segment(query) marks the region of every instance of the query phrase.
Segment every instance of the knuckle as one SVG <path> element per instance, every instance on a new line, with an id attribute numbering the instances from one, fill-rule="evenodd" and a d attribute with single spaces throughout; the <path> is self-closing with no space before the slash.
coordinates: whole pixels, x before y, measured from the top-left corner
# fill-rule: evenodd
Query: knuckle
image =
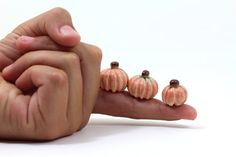
<path id="1" fill-rule="evenodd" d="M 102 51 L 99 47 L 95 46 L 94 47 L 94 53 L 96 57 L 99 62 L 102 60 Z"/>
<path id="2" fill-rule="evenodd" d="M 61 7 L 57 7 L 51 10 L 52 15 L 58 16 L 61 17 L 66 17 L 69 18 L 67 17 L 71 18 L 71 16 L 69 12 L 65 9 Z"/>
<path id="3" fill-rule="evenodd" d="M 93 45 L 89 45 L 89 50 L 88 54 L 90 55 L 90 59 L 92 59 L 94 63 L 99 63 L 99 65 L 102 59 L 102 52 L 101 48 L 100 48 L 97 46 Z"/>
<path id="4" fill-rule="evenodd" d="M 64 57 L 66 64 L 70 66 L 70 65 L 74 66 L 78 66 L 80 64 L 80 60 L 78 55 L 72 52 L 71 53 L 67 53 Z"/>
<path id="5" fill-rule="evenodd" d="M 67 56 L 70 61 L 76 61 L 76 63 L 79 59 L 78 55 L 72 52 L 71 53 L 67 53 Z"/>
<path id="6" fill-rule="evenodd" d="M 50 82 L 51 82 L 57 85 L 62 85 L 66 83 L 68 79 L 67 76 L 67 74 L 62 70 L 58 70 L 60 69 L 57 70 L 50 73 L 49 78 Z"/>

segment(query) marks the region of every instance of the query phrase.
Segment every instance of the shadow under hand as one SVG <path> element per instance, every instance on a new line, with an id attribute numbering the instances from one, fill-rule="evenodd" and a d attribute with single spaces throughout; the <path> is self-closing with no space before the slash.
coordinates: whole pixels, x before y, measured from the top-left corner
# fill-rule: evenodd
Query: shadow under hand
<path id="1" fill-rule="evenodd" d="M 151 127 L 156 131 L 160 130 L 160 131 L 166 128 L 185 129 L 198 129 L 199 127 L 194 126 L 187 124 L 179 123 L 176 121 L 146 120 L 136 120 L 125 118 L 113 117 L 115 118 L 108 117 L 104 117 L 106 118 L 91 118 L 91 119 L 88 125 L 82 130 L 70 136 L 62 138 L 49 142 L 40 142 L 8 141 L 0 141 L 1 142 L 11 144 L 18 144 L 23 143 L 21 144 L 36 145 L 54 145 L 75 144 L 82 144 L 94 142 L 102 138 L 111 136 L 115 136 L 119 134 L 126 134 L 129 132 L 134 132 L 140 129 Z"/>
<path id="2" fill-rule="evenodd" d="M 153 129 L 158 130 L 158 128 L 165 128 L 186 129 L 194 129 L 198 128 L 187 124 L 179 124 L 179 123 L 175 121 L 171 121 L 141 120 L 135 120 L 131 119 L 121 118 L 113 117 L 115 118 L 97 118 L 99 119 L 92 118 L 87 126 L 82 130 L 70 136 L 51 142 L 49 143 L 52 144 L 81 144 L 85 143 L 94 142 L 104 137 L 107 137 L 125 133 L 130 132 L 137 131 L 137 129 L 142 129 L 145 127 L 153 127 Z"/>

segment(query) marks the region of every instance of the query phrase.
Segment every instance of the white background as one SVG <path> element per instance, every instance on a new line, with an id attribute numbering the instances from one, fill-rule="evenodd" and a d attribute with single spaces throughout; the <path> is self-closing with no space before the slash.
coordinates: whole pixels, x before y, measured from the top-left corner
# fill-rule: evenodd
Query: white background
<path id="1" fill-rule="evenodd" d="M 84 130 L 69 137 L 46 143 L 28 143 L 0 142 L 0 156 L 16 156 L 20 157 L 33 156 L 99 156 L 103 157 L 108 156 L 181 156 L 235 156 L 236 128 L 235 130 L 236 110 L 235 104 L 236 74 L 235 70 L 236 62 L 236 5 L 235 0 L 137 0 L 101 0 L 97 1 L 93 0 L 66 0 L 50 1 L 46 0 L 34 1 L 24 0 L 26 1 L 0 0 L 0 37 L 2 38 L 20 23 L 39 14 L 57 6 L 64 7 L 71 13 L 76 29 L 80 32 L 83 41 L 97 45 L 103 50 L 103 57 L 102 68 L 108 68 L 110 61 L 116 60 L 120 62 L 121 67 L 127 71 L 130 76 L 138 74 L 144 69 L 148 69 L 153 77 L 157 79 L 160 87 L 160 93 L 155 97 L 160 98 L 161 89 L 173 78 L 178 78 L 188 90 L 189 96 L 187 103 L 195 107 L 198 111 L 198 118 L 194 121 L 177 121 L 173 122 L 132 120 L 98 115 L 93 115 L 89 124 Z"/>

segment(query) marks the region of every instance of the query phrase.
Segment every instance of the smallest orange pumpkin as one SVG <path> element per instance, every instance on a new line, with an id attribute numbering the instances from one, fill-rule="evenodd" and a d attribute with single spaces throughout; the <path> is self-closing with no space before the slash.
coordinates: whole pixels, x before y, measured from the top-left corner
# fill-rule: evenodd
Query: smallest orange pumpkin
<path id="1" fill-rule="evenodd" d="M 149 71 L 145 70 L 142 73 L 142 75 L 137 75 L 131 78 L 128 83 L 128 90 L 131 95 L 137 98 L 144 99 L 150 99 L 152 98 L 157 94 L 158 90 L 158 85 L 156 81 L 156 80 L 149 76 Z"/>
<path id="2" fill-rule="evenodd" d="M 119 68 L 119 63 L 115 61 L 110 63 L 111 68 L 106 69 L 101 72 L 100 75 L 100 87 L 105 90 L 108 91 L 117 92 L 124 91 L 127 86 L 128 80 L 128 76 L 126 72 L 122 69 Z"/>
<path id="3" fill-rule="evenodd" d="M 179 81 L 175 79 L 173 79 L 169 82 L 171 83 L 163 89 L 162 94 L 162 98 L 163 102 L 170 106 L 177 105 L 175 106 L 179 106 L 183 104 L 184 104 L 187 99 L 187 91 L 185 87 L 179 84 Z"/>

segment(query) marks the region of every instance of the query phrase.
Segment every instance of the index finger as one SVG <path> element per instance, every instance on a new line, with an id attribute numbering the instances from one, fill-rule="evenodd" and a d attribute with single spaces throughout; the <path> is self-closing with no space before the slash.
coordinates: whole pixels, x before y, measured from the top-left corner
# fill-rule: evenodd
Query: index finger
<path id="1" fill-rule="evenodd" d="M 192 106 L 186 105 L 187 104 L 181 106 L 175 107 L 171 107 L 165 104 L 161 101 L 157 99 L 143 100 L 132 97 L 128 92 L 113 93 L 102 90 L 100 90 L 95 107 L 94 108 L 93 113 L 105 114 L 108 115 L 121 117 L 125 117 L 137 119 L 144 119 L 165 120 L 178 120 L 183 119 L 194 120 L 197 116 L 197 111 Z"/>

